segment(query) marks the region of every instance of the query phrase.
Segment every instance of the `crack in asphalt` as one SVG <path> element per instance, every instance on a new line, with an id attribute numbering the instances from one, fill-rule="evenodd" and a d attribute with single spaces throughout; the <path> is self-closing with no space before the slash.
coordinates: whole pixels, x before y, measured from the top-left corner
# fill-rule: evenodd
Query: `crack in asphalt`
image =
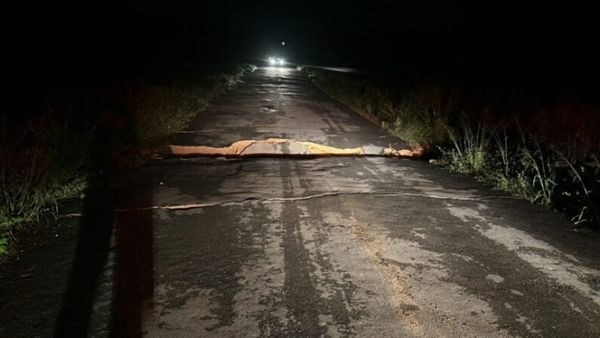
<path id="1" fill-rule="evenodd" d="M 119 208 L 115 210 L 118 213 L 134 212 L 156 210 L 185 210 L 223 206 L 242 205 L 246 203 L 255 202 L 265 203 L 276 202 L 301 201 L 320 198 L 347 195 L 367 195 L 381 197 L 419 197 L 443 200 L 468 201 L 480 201 L 496 199 L 519 199 L 513 196 L 499 195 L 465 196 L 466 197 L 452 196 L 448 196 L 420 193 L 399 192 L 393 193 L 388 193 L 361 191 L 352 192 L 334 191 L 304 196 L 292 197 L 282 197 L 262 198 L 250 197 L 238 200 L 234 200 L 203 203 L 194 203 L 171 205 L 159 205 L 137 208 Z"/>
<path id="2" fill-rule="evenodd" d="M 351 148 L 341 148 L 313 142 L 282 138 L 269 138 L 265 140 L 255 140 L 251 139 L 239 140 L 225 147 L 217 147 L 201 145 L 168 145 L 164 147 L 156 149 L 158 155 L 189 157 L 195 156 L 200 157 L 204 156 L 209 157 L 221 156 L 232 157 L 280 156 L 378 156 L 402 158 L 419 158 L 423 153 L 422 147 L 414 147 L 414 149 L 395 149 L 390 146 L 386 147 L 376 146 L 362 146 Z"/>

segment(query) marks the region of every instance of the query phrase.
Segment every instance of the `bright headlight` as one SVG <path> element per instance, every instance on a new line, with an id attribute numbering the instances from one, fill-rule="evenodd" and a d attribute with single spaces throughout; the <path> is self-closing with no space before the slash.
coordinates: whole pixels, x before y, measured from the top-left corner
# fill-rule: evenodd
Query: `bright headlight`
<path id="1" fill-rule="evenodd" d="M 278 57 L 269 56 L 267 59 L 269 65 L 272 66 L 282 66 L 286 64 L 286 62 L 284 58 Z"/>

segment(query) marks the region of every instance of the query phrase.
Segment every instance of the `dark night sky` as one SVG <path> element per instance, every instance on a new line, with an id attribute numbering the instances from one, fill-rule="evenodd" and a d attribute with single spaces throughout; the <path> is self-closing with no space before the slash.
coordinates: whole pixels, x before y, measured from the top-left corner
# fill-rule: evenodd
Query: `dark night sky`
<path id="1" fill-rule="evenodd" d="M 441 69 L 462 66 L 511 68 L 540 66 L 542 70 L 554 67 L 569 70 L 574 67 L 584 68 L 595 64 L 598 23 L 591 8 L 569 4 L 553 5 L 549 2 L 528 5 L 483 1 L 375 1 L 353 2 L 297 1 L 293 2 L 224 0 L 218 1 L 168 0 L 90 1 L 57 0 L 32 2 L 13 2 L 2 5 L 2 48 L 10 61 L 4 64 L 2 71 L 4 78 L 54 77 L 58 74 L 99 74 L 103 76 L 127 75 L 156 67 L 198 61 L 210 64 L 216 59 L 262 57 L 277 49 L 281 40 L 288 42 L 284 52 L 289 59 L 298 63 L 390 69 L 419 64 L 423 68 Z"/>

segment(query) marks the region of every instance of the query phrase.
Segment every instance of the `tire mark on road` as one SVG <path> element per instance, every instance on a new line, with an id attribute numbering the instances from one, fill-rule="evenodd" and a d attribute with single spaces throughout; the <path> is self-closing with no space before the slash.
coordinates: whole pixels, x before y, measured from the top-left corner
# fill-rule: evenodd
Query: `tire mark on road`
<path id="1" fill-rule="evenodd" d="M 318 337 L 325 334 L 325 328 L 319 326 L 319 321 L 317 307 L 320 302 L 320 298 L 311 275 L 313 268 L 311 264 L 309 254 L 305 247 L 300 227 L 298 206 L 293 203 L 284 203 L 281 219 L 285 220 L 283 237 L 285 272 L 284 294 L 289 318 L 287 335 L 296 335 Z M 291 173 L 290 162 L 282 160 L 280 167 L 284 194 L 288 197 L 294 194 L 294 186 Z"/>

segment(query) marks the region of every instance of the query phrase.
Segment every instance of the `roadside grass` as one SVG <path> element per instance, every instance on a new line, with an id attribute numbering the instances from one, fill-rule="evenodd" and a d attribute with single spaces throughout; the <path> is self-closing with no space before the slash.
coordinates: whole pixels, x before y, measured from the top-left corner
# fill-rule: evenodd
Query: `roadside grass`
<path id="1" fill-rule="evenodd" d="M 600 227 L 600 137 L 596 130 L 600 125 L 599 104 L 584 103 L 575 98 L 562 96 L 539 98 L 542 85 L 538 83 L 495 83 L 470 89 L 463 85 L 428 82 L 373 79 L 366 76 L 342 74 L 309 68 L 309 76 L 316 85 L 329 95 L 371 119 L 392 134 L 412 144 L 419 144 L 425 149 L 427 157 L 440 157 L 440 162 L 451 171 L 473 176 L 497 189 L 528 200 L 534 203 L 560 211 L 574 223 Z"/>
<path id="2" fill-rule="evenodd" d="M 461 93 L 455 90 L 448 91 L 442 86 L 436 83 L 432 83 L 416 88 L 410 88 L 406 86 L 390 85 L 381 81 L 371 81 L 362 77 L 345 74 L 335 74 L 321 70 L 309 70 L 309 76 L 317 86 L 329 95 L 352 108 L 373 122 L 381 126 L 392 134 L 406 141 L 410 144 L 424 148 L 426 152 L 436 151 L 436 146 L 448 142 L 449 138 L 447 131 L 454 128 L 449 121 L 452 116 L 457 113 L 458 103 Z"/>
<path id="3" fill-rule="evenodd" d="M 135 112 L 136 124 L 135 131 L 138 141 L 142 145 L 152 145 L 157 143 L 172 134 L 186 127 L 190 120 L 206 109 L 209 105 L 210 96 L 210 91 L 202 88 L 192 88 L 173 86 L 168 87 L 164 86 L 148 86 L 139 91 L 135 98 L 136 102 L 136 108 Z"/>
<path id="4" fill-rule="evenodd" d="M 42 217 L 55 217 L 60 200 L 70 198 L 82 198 L 88 185 L 88 179 L 96 169 L 91 166 L 91 150 L 98 129 L 110 128 L 115 138 L 110 140 L 113 144 L 103 146 L 110 150 L 116 161 L 120 158 L 134 156 L 126 149 L 157 145 L 173 133 L 183 129 L 209 106 L 211 101 L 240 84 L 244 75 L 254 70 L 256 66 L 244 64 L 237 66 L 231 66 L 209 74 L 188 72 L 173 75 L 162 83 L 148 82 L 134 87 L 129 85 L 125 95 L 111 93 L 107 100 L 105 91 L 95 95 L 111 102 L 108 106 L 114 109 L 98 108 L 104 104 L 95 102 L 83 102 L 77 99 L 64 99 L 64 95 L 55 101 L 48 99 L 46 109 L 35 117 L 21 123 L 11 123 L 6 115 L 0 116 L 0 259 L 10 250 L 18 239 L 14 235 L 16 230 L 26 226 L 39 226 Z M 138 165 L 144 161 L 138 158 L 134 161 L 120 161 L 131 165 Z"/>
<path id="5" fill-rule="evenodd" d="M 89 143 L 89 138 L 62 120 L 44 116 L 28 122 L 26 126 L 15 130 L 9 129 L 7 123 L 3 123 L 0 131 L 0 255 L 5 254 L 14 237 L 14 230 L 26 223 L 38 221 L 44 210 L 52 213 L 56 211 L 58 200 L 80 195 L 86 187 L 85 164 L 88 160 L 85 148 Z M 3 122 L 7 119 L 2 117 Z"/>
<path id="6" fill-rule="evenodd" d="M 565 150 L 545 142 L 539 137 L 514 134 L 512 140 L 506 129 L 490 130 L 487 126 L 479 124 L 475 132 L 466 125 L 460 139 L 453 141 L 453 146 L 442 149 L 443 159 L 449 169 L 456 172 L 472 175 L 478 179 L 510 194 L 524 198 L 534 203 L 561 211 L 575 224 L 586 224 L 598 227 L 600 223 L 600 165 L 597 154 L 591 153 L 584 157 L 570 159 L 564 154 Z"/>
<path id="7" fill-rule="evenodd" d="M 448 167 L 453 171 L 466 174 L 483 175 L 486 171 L 490 169 L 490 158 L 489 148 L 491 139 L 487 130 L 484 124 L 480 123 L 475 131 L 466 125 L 462 128 L 462 132 L 459 136 L 454 132 L 449 131 L 448 134 L 452 141 L 453 147 L 448 150 L 441 149 L 447 161 Z"/>
<path id="8" fill-rule="evenodd" d="M 309 78 L 319 87 L 329 95 L 339 101 L 349 106 L 371 121 L 379 125 L 386 108 L 392 105 L 391 97 L 391 93 L 385 93 L 383 86 L 377 86 L 368 81 L 364 81 L 361 77 L 357 77 L 350 74 L 335 74 L 325 71 L 313 69 L 307 69 Z"/>
<path id="9" fill-rule="evenodd" d="M 228 91 L 232 90 L 240 84 L 244 75 L 255 70 L 256 66 L 249 64 L 243 64 L 235 67 L 230 67 L 216 73 L 201 76 L 177 75 L 166 84 L 158 84 L 144 85 L 137 89 L 135 96 L 135 110 L 134 114 L 136 129 L 135 127 L 136 139 L 141 146 L 151 146 L 159 143 L 172 134 L 185 128 L 196 116 L 209 107 L 212 100 Z"/>

